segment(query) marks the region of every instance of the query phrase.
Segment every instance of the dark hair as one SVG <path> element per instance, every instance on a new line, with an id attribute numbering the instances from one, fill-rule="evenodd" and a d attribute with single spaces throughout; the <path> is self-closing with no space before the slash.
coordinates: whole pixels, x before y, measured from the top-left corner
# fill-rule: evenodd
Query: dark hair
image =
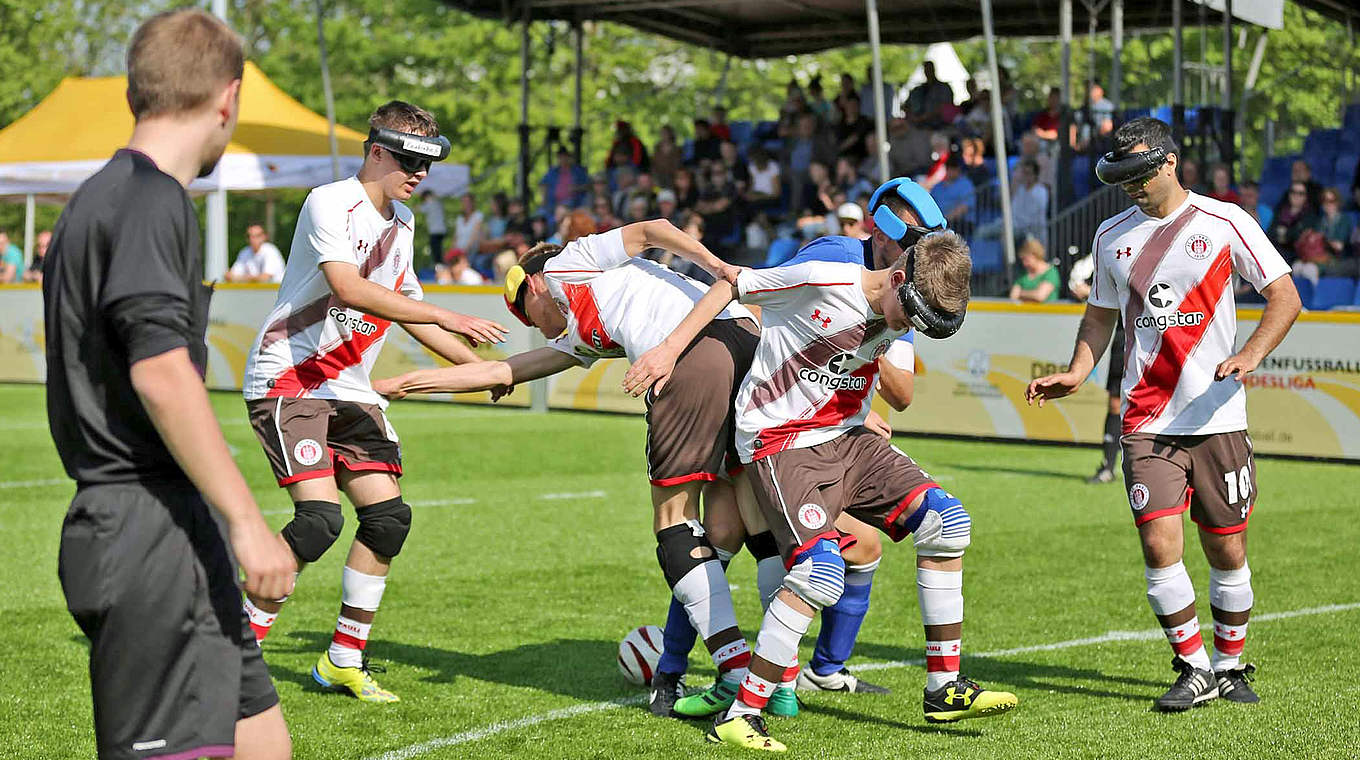
<path id="1" fill-rule="evenodd" d="M 391 129 L 402 132 L 436 138 L 440 134 L 436 120 L 428 111 L 412 104 L 398 100 L 392 100 L 375 110 L 369 120 L 370 127 Z"/>
<path id="2" fill-rule="evenodd" d="M 1027 168 L 1037 175 L 1039 171 L 1037 160 L 1027 158 L 1020 161 L 1019 164 L 1022 167 Z"/>
<path id="3" fill-rule="evenodd" d="M 1251 189 L 1259 191 L 1260 187 L 1257 182 L 1250 180 L 1246 180 L 1239 183 L 1239 190 Z"/>
<path id="4" fill-rule="evenodd" d="M 142 24 L 135 32 L 127 52 L 127 101 L 135 119 L 193 111 L 205 105 L 228 84 L 243 77 L 244 56 L 240 39 L 223 21 L 200 9 L 181 9 L 160 13 Z"/>
<path id="5" fill-rule="evenodd" d="M 1116 158 L 1121 158 L 1133 152 L 1136 145 L 1143 144 L 1150 148 L 1162 147 L 1166 153 L 1177 153 L 1178 149 L 1172 136 L 1170 127 L 1167 123 L 1155 118 L 1146 116 L 1133 119 L 1119 127 L 1113 134 L 1114 146 L 1113 153 Z"/>

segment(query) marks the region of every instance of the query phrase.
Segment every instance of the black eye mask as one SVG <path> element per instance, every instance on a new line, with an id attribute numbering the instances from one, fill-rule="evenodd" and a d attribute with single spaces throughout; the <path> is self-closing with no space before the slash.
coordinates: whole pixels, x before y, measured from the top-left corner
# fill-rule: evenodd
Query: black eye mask
<path id="1" fill-rule="evenodd" d="M 897 295 L 904 312 L 918 331 L 933 339 L 944 339 L 953 335 L 962 327 L 966 314 L 966 310 L 956 313 L 937 310 L 932 308 L 916 287 L 914 279 L 915 245 L 908 250 L 905 282 L 897 288 Z"/>
<path id="2" fill-rule="evenodd" d="M 423 171 L 428 171 L 432 162 L 446 160 L 451 150 L 451 145 L 448 139 L 442 136 L 430 137 L 402 132 L 386 128 L 374 127 L 370 131 L 366 144 L 376 144 L 389 152 L 403 171 L 414 174 Z"/>

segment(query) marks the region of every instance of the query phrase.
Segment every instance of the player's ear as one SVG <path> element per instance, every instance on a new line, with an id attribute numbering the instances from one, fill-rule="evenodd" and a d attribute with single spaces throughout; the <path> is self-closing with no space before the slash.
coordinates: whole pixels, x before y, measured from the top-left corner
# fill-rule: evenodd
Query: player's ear
<path id="1" fill-rule="evenodd" d="M 891 285 L 894 290 L 900 287 L 906 280 L 906 274 L 904 269 L 893 269 L 889 276 Z"/>

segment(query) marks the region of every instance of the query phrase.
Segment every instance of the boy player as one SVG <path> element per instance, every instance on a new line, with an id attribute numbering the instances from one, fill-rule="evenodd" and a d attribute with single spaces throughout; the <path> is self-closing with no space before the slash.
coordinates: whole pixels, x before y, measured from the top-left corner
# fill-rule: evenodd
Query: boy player
<path id="1" fill-rule="evenodd" d="M 313 189 L 303 205 L 276 305 L 259 333 L 246 366 L 244 395 L 252 424 L 280 485 L 288 489 L 296 516 L 281 532 L 301 567 L 320 558 L 338 537 L 343 524 L 338 489 L 343 489 L 355 507 L 358 526 L 343 569 L 341 609 L 329 649 L 321 654 L 311 674 L 322 686 L 351 693 L 364 702 L 396 702 L 397 696 L 377 685 L 367 669 L 364 651 L 393 557 L 398 554 L 409 531 L 411 514 L 397 484 L 401 469 L 399 441 L 384 414 L 385 402 L 370 386 L 369 374 L 392 323 L 397 323 L 428 348 L 454 363 L 475 361 L 475 354 L 450 332 L 466 336 L 472 343 L 501 341 L 505 328 L 488 320 L 457 314 L 424 302 L 413 269 L 413 214 L 403 203 L 425 177 L 432 161 L 445 159 L 450 147 L 428 111 L 396 100 L 375 110 L 359 175 Z M 248 593 L 245 605 L 258 639 L 264 640 L 285 599 Z"/>

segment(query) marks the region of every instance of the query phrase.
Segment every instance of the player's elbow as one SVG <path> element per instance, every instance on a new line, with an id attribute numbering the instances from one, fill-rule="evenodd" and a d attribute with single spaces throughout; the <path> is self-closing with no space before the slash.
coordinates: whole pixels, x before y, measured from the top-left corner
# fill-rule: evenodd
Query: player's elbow
<path id="1" fill-rule="evenodd" d="M 911 385 L 907 383 L 906 387 L 893 387 L 885 385 L 880 394 L 886 403 L 894 410 L 899 412 L 904 411 L 911 405 L 913 398 L 913 389 Z"/>

